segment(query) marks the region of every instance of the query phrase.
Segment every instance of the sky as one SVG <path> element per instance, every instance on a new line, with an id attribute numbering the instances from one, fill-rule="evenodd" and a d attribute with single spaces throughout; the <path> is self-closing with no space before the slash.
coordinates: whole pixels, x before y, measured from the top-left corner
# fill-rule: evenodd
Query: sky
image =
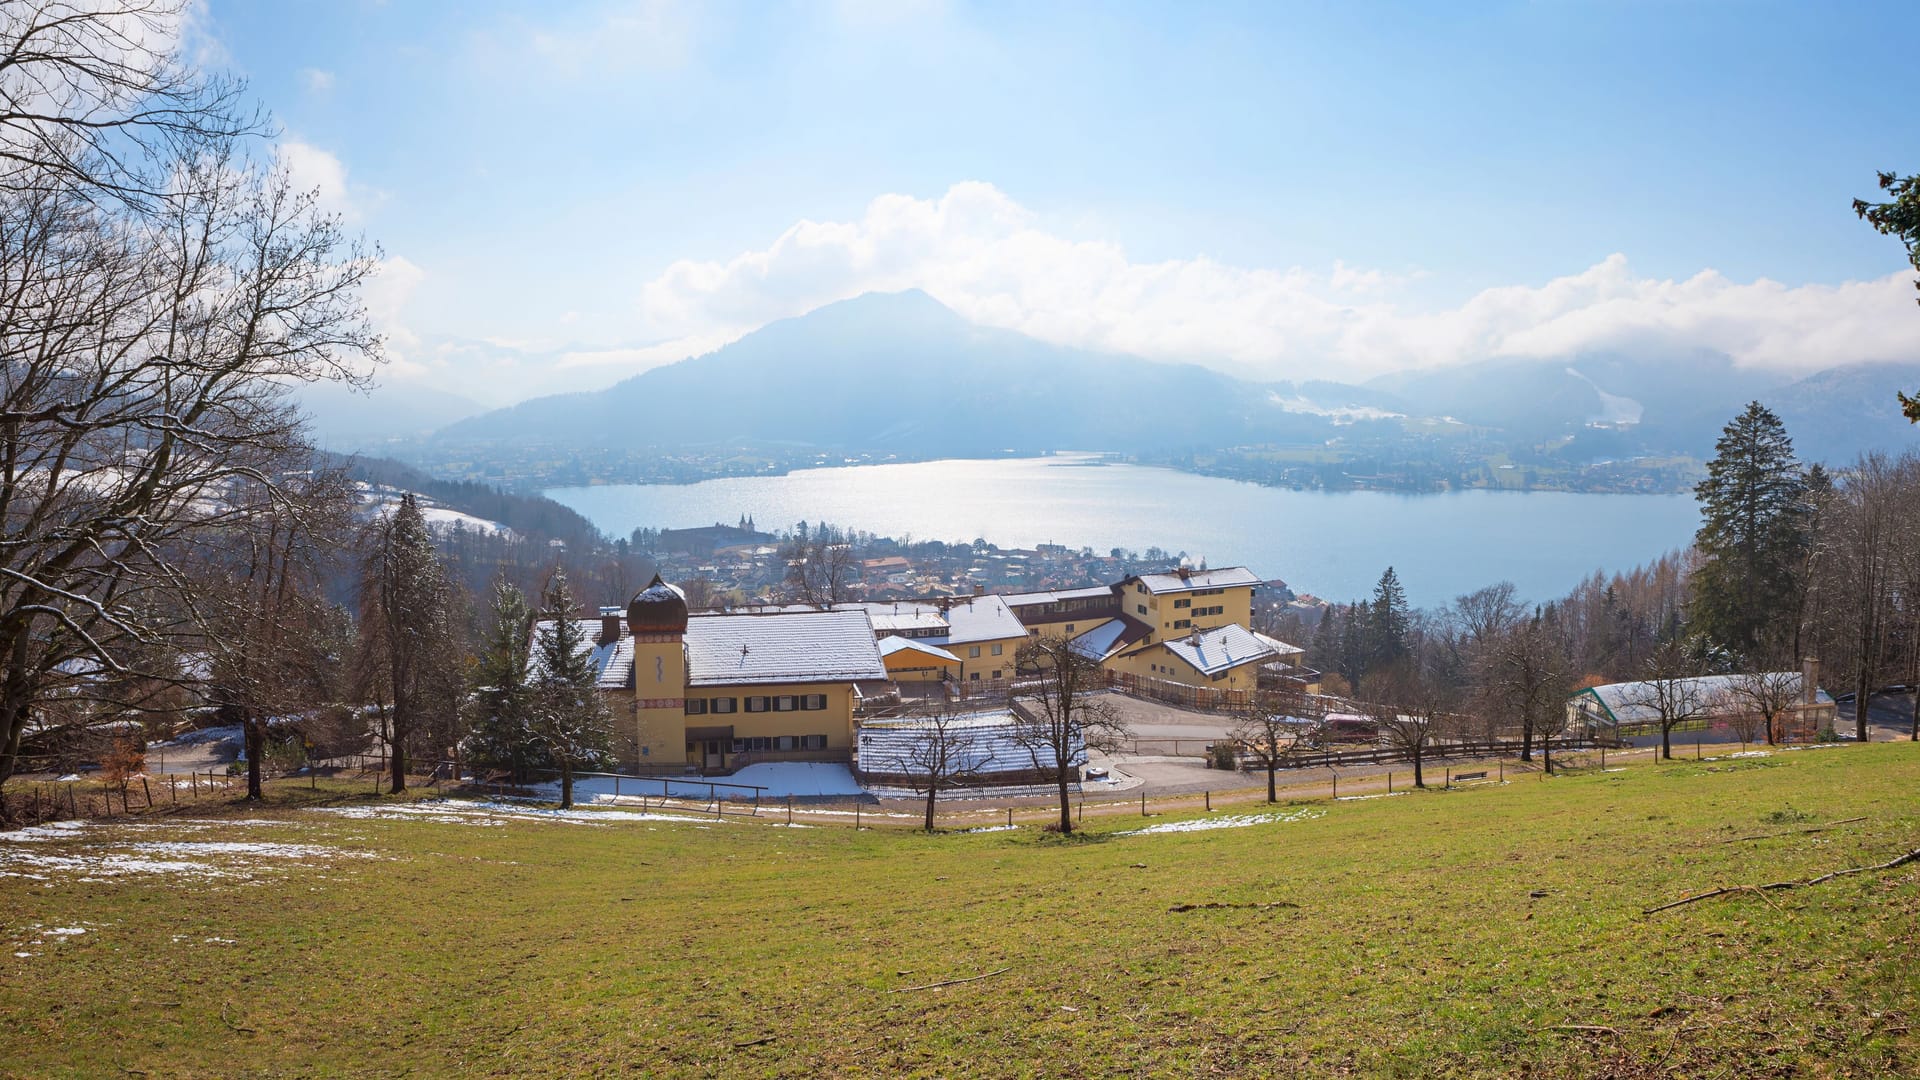
<path id="1" fill-rule="evenodd" d="M 1920 121 L 1905 86 L 1920 4 L 1890 3 L 1644 2 L 1135 4 L 669 0 L 539 5 L 419 0 L 206 0 L 195 16 L 196 54 L 243 77 L 280 125 L 280 159 L 383 252 L 384 270 L 366 299 L 389 340 L 388 387 L 450 390 L 489 404 L 601 385 L 714 348 L 768 322 L 867 291 L 921 287 L 967 317 L 1058 342 L 1209 365 L 1250 377 L 1358 381 L 1396 369 L 1627 348 L 1727 353 L 1740 364 L 1801 373 L 1838 363 L 1920 359 L 1920 312 L 1901 247 L 1852 215 L 1879 170 L 1920 171 Z"/>

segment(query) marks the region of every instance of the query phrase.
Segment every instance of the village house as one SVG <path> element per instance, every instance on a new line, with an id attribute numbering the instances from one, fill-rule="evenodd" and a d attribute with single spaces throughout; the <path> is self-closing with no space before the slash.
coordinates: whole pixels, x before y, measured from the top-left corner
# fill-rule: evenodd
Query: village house
<path id="1" fill-rule="evenodd" d="M 684 593 L 657 577 L 624 608 L 602 608 L 598 622 L 585 621 L 599 688 L 608 697 L 614 716 L 614 753 L 620 765 L 628 769 L 729 771 L 756 760 L 847 760 L 853 748 L 855 708 L 864 686 L 889 680 L 870 621 L 861 610 L 803 611 L 768 614 L 689 614 Z"/>
<path id="2" fill-rule="evenodd" d="M 1649 681 L 1616 683 L 1580 689 L 1569 697 L 1567 707 L 1570 729 L 1583 733 L 1625 737 L 1660 734 L 1663 698 L 1669 715 L 1687 714 L 1687 718 L 1674 726 L 1677 731 L 1704 730 L 1715 727 L 1748 732 L 1751 738 L 1767 738 L 1766 721 L 1753 697 L 1756 688 L 1777 699 L 1771 742 L 1805 742 L 1833 729 L 1837 715 L 1837 704 L 1818 684 L 1819 661 L 1807 659 L 1799 672 L 1774 672 L 1755 675 L 1716 675 L 1670 680 L 1664 685 Z"/>

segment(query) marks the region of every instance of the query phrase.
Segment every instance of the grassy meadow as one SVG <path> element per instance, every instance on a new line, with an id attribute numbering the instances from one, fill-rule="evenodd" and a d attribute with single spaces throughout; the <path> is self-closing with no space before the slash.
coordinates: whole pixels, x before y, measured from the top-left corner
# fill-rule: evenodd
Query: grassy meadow
<path id="1" fill-rule="evenodd" d="M 265 809 L 234 804 L 0 841 L 0 1076 L 636 1075 L 653 1076 L 1912 1076 L 1920 1052 L 1920 862 L 1796 889 L 1728 895 L 1646 916 L 1642 909 L 1712 887 L 1769 882 L 1884 861 L 1920 846 L 1920 746 L 1889 744 L 1650 765 L 1384 798 L 1227 808 L 1189 816 L 1088 818 L 1086 835 L 1064 840 L 1035 829 L 943 834 L 615 815 L 563 820 L 288 786 Z M 1133 829 L 1252 819 L 1251 826 L 1127 835 Z"/>

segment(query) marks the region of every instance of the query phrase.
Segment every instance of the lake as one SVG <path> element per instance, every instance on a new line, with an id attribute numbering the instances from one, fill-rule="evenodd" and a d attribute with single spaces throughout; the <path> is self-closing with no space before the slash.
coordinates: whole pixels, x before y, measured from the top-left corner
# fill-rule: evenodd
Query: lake
<path id="1" fill-rule="evenodd" d="M 549 489 L 545 494 L 581 513 L 610 535 L 625 536 L 637 527 L 693 527 L 751 516 L 762 530 L 780 531 L 803 519 L 900 538 L 969 542 L 978 537 L 1007 548 L 1050 542 L 1098 550 L 1163 548 L 1215 566 L 1245 564 L 1263 577 L 1284 579 L 1295 589 L 1338 601 L 1367 595 L 1385 567 L 1393 565 L 1415 606 L 1434 606 L 1483 585 L 1510 579 L 1533 602 L 1561 597 L 1594 570 L 1625 570 L 1688 544 L 1699 522 L 1692 496 L 1473 491 L 1414 495 L 1373 492 L 1294 491 L 1152 467 L 1094 463 L 1094 458 L 1064 455 L 1047 458 L 948 461 L 802 470 L 779 476 L 716 479 L 689 485 L 612 485 Z"/>

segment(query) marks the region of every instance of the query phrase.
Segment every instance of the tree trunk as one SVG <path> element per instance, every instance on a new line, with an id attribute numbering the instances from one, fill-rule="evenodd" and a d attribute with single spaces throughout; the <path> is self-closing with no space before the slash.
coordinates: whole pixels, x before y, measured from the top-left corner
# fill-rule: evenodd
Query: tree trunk
<path id="1" fill-rule="evenodd" d="M 1920 686 L 1914 686 L 1912 690 L 1913 697 L 1910 712 L 1910 741 L 1920 741 Z"/>
<path id="2" fill-rule="evenodd" d="M 1662 722 L 1662 742 L 1661 746 L 1663 759 L 1672 760 L 1670 740 L 1671 727 L 1670 723 Z"/>
<path id="3" fill-rule="evenodd" d="M 1412 749 L 1411 758 L 1414 774 L 1414 784 L 1416 788 L 1425 788 L 1422 769 L 1423 759 L 1423 747 L 1415 745 Z"/>
<path id="4" fill-rule="evenodd" d="M 248 763 L 246 800 L 251 801 L 264 801 L 262 782 L 262 760 L 265 738 L 265 722 L 249 714 L 243 721 L 243 732 L 245 751 Z"/>
<path id="5" fill-rule="evenodd" d="M 1277 770 L 1277 759 L 1270 757 L 1268 762 L 1267 775 L 1267 800 L 1270 804 L 1277 802 L 1276 776 Z"/>
<path id="6" fill-rule="evenodd" d="M 1864 744 L 1869 739 L 1868 724 L 1872 694 L 1869 674 L 1863 669 L 1856 691 L 1855 702 L 1856 724 L 1856 738 Z"/>
<path id="7" fill-rule="evenodd" d="M 934 831 L 935 825 L 935 807 L 937 791 L 937 785 L 930 781 L 928 788 L 924 816 L 924 830 L 930 833 Z"/>
<path id="8" fill-rule="evenodd" d="M 1063 759 L 1058 765 L 1056 777 L 1059 800 L 1060 820 L 1060 831 L 1062 835 L 1071 834 L 1073 827 L 1068 776 L 1070 767 Z"/>
<path id="9" fill-rule="evenodd" d="M 560 762 L 561 780 L 561 794 L 560 809 L 564 810 L 571 809 L 573 805 L 573 788 L 574 780 L 570 762 L 563 757 Z"/>
<path id="10" fill-rule="evenodd" d="M 390 760 L 391 772 L 390 793 L 399 794 L 406 792 L 406 743 L 410 728 L 411 716 L 404 717 L 402 704 L 396 694 L 390 726 Z"/>
<path id="11" fill-rule="evenodd" d="M 1532 723 L 1523 723 L 1522 736 L 1522 750 L 1519 759 L 1524 762 L 1530 762 L 1532 758 L 1533 732 Z"/>

